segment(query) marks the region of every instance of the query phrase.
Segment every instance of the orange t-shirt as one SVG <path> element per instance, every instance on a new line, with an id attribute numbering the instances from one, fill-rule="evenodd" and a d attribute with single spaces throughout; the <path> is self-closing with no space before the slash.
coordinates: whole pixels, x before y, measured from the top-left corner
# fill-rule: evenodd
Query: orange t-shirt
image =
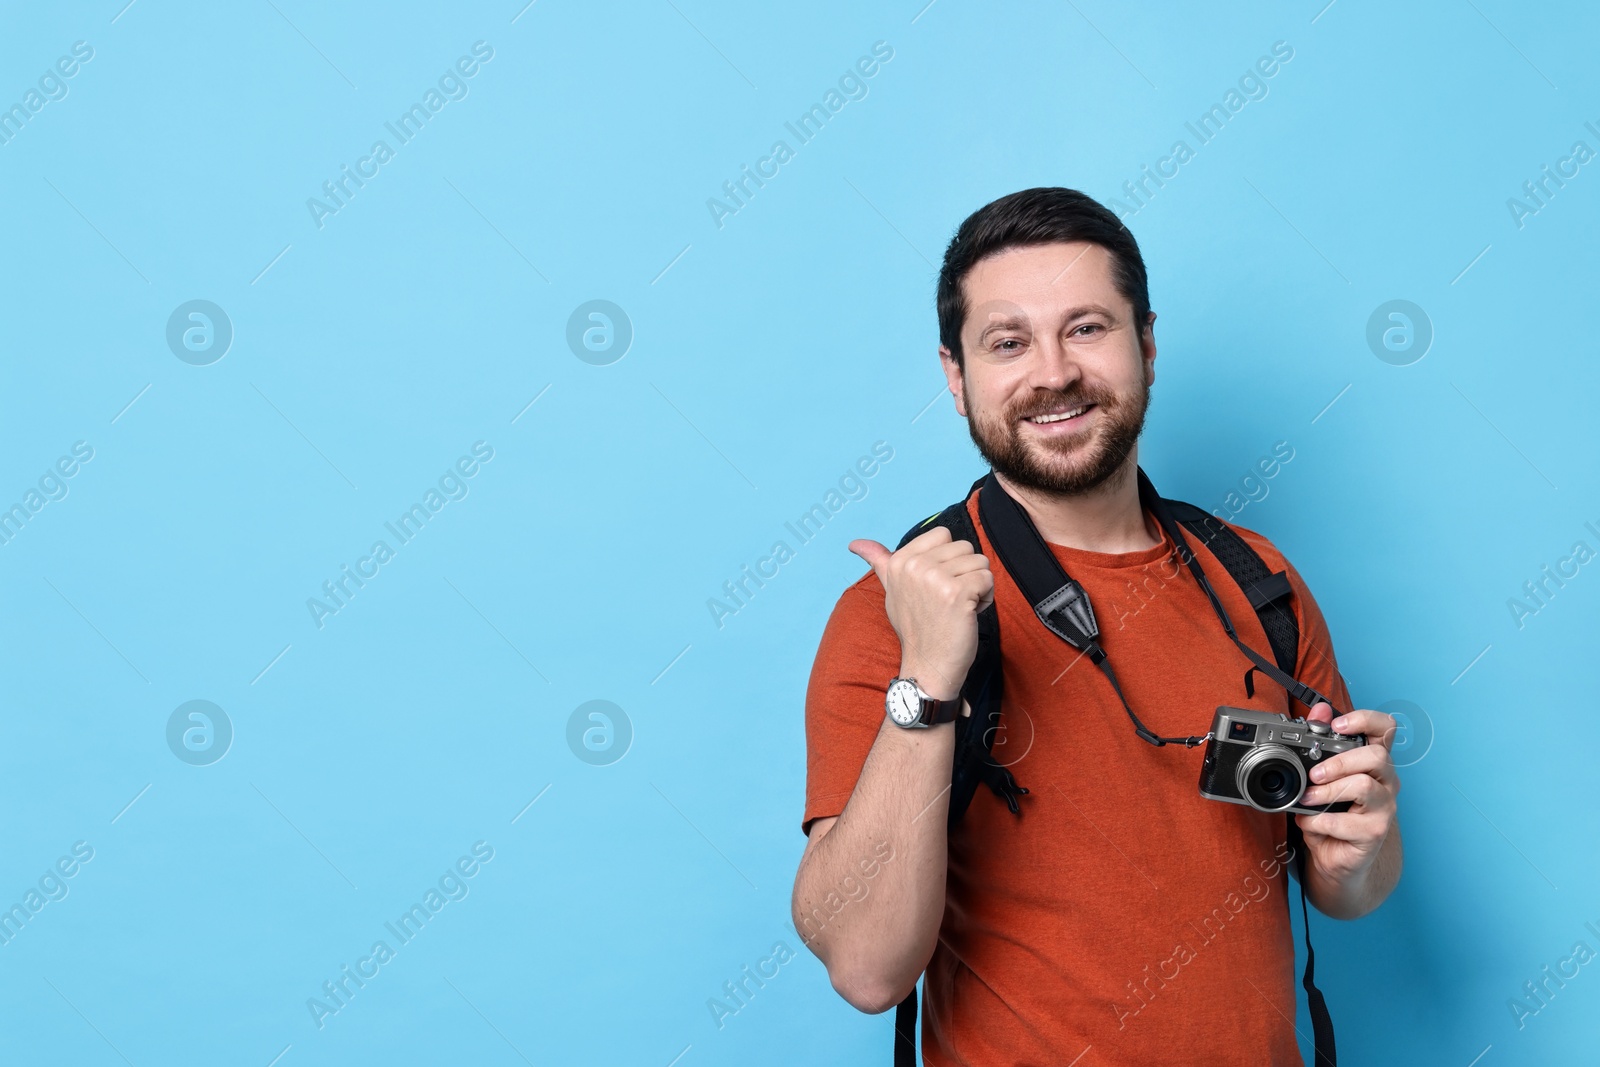
<path id="1" fill-rule="evenodd" d="M 1294 946 L 1287 907 L 1286 817 L 1200 797 L 1197 784 L 1205 746 L 1158 748 L 1140 740 L 1103 672 L 1041 624 L 995 555 L 980 525 L 975 491 L 966 503 L 995 576 L 1004 675 L 1003 726 L 994 753 L 1031 792 L 1020 797 L 1020 818 L 982 784 L 949 841 L 946 904 L 937 945 L 926 972 L 921 1034 L 926 1064 L 1111 1066 L 1181 1061 L 1190 1065 L 1301 1065 L 1293 1021 L 1296 1009 Z M 1162 545 L 1121 555 L 1049 546 L 1090 597 L 1106 652 L 1132 709 L 1159 736 L 1204 735 L 1219 704 L 1304 715 L 1282 688 L 1256 672 L 1254 697 L 1246 696 L 1244 676 L 1251 663 L 1230 639 L 1164 530 Z M 843 812 L 884 717 L 884 690 L 900 664 L 899 642 L 886 616 L 882 584 L 870 571 L 841 595 L 821 639 L 806 698 L 807 784 L 802 825 Z M 1264 536 L 1230 523 L 1273 571 L 1287 571 L 1301 633 L 1296 677 L 1329 696 L 1337 713 L 1352 709 L 1323 617 L 1299 575 Z M 1241 639 L 1271 662 L 1271 644 L 1244 594 L 1215 556 L 1190 535 L 1191 545 Z"/>

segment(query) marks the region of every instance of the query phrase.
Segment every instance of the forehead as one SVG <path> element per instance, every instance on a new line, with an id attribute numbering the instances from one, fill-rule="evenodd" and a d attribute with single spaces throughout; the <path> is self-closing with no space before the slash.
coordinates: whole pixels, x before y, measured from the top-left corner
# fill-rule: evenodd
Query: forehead
<path id="1" fill-rule="evenodd" d="M 1094 303 L 1130 314 L 1129 302 L 1118 291 L 1113 278 L 1115 259 L 1102 245 L 1086 242 L 1059 242 L 1007 249 L 978 261 L 962 281 L 969 311 L 965 329 L 981 329 L 993 311 L 1008 305 L 1023 310 L 1030 318 L 1039 319 L 1059 310 Z"/>

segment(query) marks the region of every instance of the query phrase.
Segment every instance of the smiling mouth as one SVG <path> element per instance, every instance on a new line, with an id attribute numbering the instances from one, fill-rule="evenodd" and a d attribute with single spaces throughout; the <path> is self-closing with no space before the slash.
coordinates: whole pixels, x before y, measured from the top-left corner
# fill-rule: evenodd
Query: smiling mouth
<path id="1" fill-rule="evenodd" d="M 1096 404 L 1086 404 L 1066 411 L 1029 416 L 1024 420 L 1037 425 L 1045 425 L 1072 420 L 1082 416 L 1095 408 Z"/>

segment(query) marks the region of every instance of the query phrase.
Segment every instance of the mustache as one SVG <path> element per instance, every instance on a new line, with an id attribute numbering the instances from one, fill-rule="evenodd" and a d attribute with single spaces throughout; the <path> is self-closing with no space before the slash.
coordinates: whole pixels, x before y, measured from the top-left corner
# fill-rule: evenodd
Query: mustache
<path id="1" fill-rule="evenodd" d="M 1069 410 L 1077 407 L 1091 404 L 1105 408 L 1115 406 L 1115 399 L 1101 393 L 1071 393 L 1046 392 L 1039 393 L 1015 405 L 1010 414 L 1014 420 L 1026 419 L 1064 409 Z"/>

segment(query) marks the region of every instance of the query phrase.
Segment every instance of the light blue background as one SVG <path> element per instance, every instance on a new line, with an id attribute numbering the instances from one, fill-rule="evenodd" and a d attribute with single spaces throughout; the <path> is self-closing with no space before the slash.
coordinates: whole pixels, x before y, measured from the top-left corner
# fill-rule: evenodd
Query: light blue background
<path id="1" fill-rule="evenodd" d="M 1430 3 L 1042 4 L 823 5 L 483 3 L 330 9 L 300 1 L 6 6 L 0 41 L 0 104 L 16 101 L 79 39 L 95 56 L 0 152 L 6 231 L 1 271 L 0 505 L 10 505 L 80 439 L 95 456 L 0 552 L 4 713 L 0 904 L 21 897 L 78 840 L 95 856 L 0 952 L 0 1044 L 11 1063 L 133 1063 L 888 1063 L 892 1024 L 846 1006 L 788 921 L 804 780 L 802 692 L 826 612 L 863 565 L 843 547 L 855 535 L 887 540 L 961 493 L 982 468 L 941 389 L 932 304 L 935 266 L 960 219 L 994 197 L 1034 185 L 1070 185 L 1106 200 L 1157 158 L 1280 39 L 1294 59 L 1129 222 L 1148 260 L 1161 360 L 1141 458 L 1162 492 L 1213 508 L 1278 439 L 1297 454 L 1238 520 L 1283 547 L 1319 597 L 1357 704 L 1413 700 L 1433 721 L 1433 749 L 1404 773 L 1405 877 L 1381 911 L 1353 925 L 1315 918 L 1320 970 L 1349 1063 L 1541 1064 L 1591 1055 L 1600 967 L 1588 966 L 1519 1031 L 1506 1002 L 1600 923 L 1593 750 L 1600 567 L 1589 565 L 1519 630 L 1506 602 L 1598 525 L 1594 264 L 1600 170 L 1589 164 L 1519 229 L 1505 203 L 1600 121 L 1592 8 L 1479 0 Z M 868 487 L 720 630 L 705 605 L 879 440 L 895 452 Z M 305 604 L 480 439 L 495 458 L 321 630 Z M 495 858 L 321 1030 L 305 1006 L 480 839 Z M 305 205 L 479 39 L 495 57 L 321 229 Z M 825 129 L 719 229 L 705 205 L 881 39 L 895 54 Z M 192 298 L 223 306 L 236 334 L 224 359 L 192 367 L 166 347 L 167 316 Z M 191 767 L 166 747 L 168 715 L 193 698 L 225 708 L 236 735 L 219 763 Z M 593 298 L 623 306 L 636 334 L 620 362 L 594 367 L 566 347 L 568 315 Z M 1366 345 L 1367 317 L 1391 298 L 1419 303 L 1436 333 L 1424 359 L 1393 367 Z M 594 698 L 622 706 L 635 734 L 620 762 L 591 767 L 567 747 L 568 716 Z M 705 1003 L 780 940 L 799 954 L 719 1031 Z"/>

